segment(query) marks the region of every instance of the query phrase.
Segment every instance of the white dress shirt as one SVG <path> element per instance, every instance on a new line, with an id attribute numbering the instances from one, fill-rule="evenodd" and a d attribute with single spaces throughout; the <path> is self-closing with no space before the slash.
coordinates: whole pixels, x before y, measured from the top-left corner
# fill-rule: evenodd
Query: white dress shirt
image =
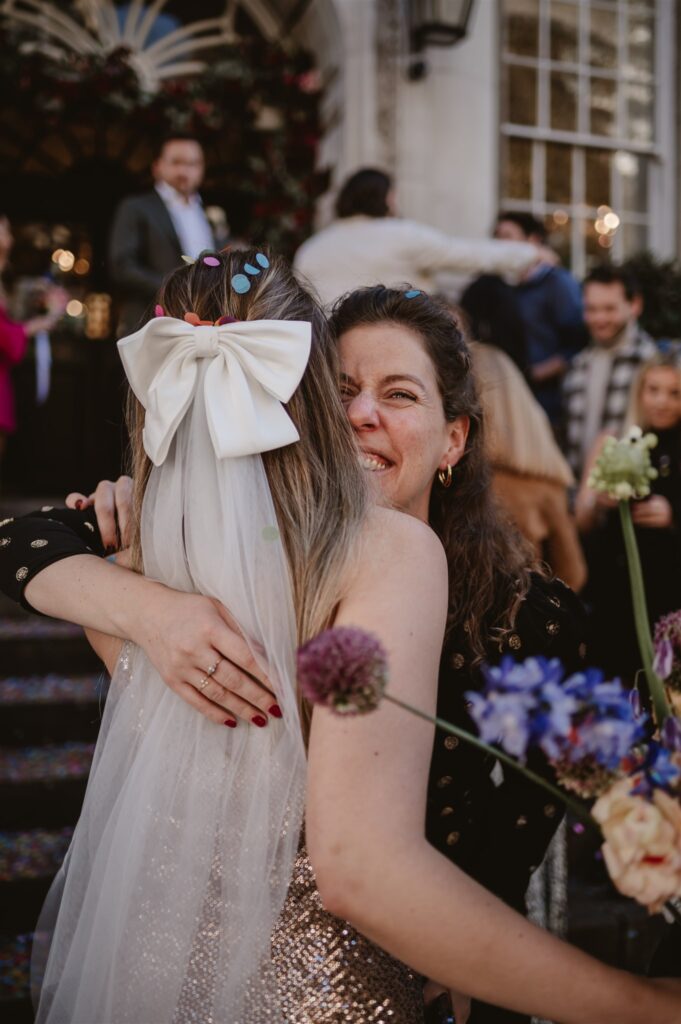
<path id="1" fill-rule="evenodd" d="M 215 244 L 211 227 L 206 217 L 200 196 L 196 192 L 187 199 L 166 182 L 157 182 L 156 189 L 165 204 L 180 242 L 182 253 L 195 259 L 202 250 L 212 250 Z"/>
<path id="2" fill-rule="evenodd" d="M 432 292 L 436 286 L 435 275 L 443 271 L 465 274 L 488 272 L 517 278 L 537 260 L 537 250 L 531 243 L 494 240 L 471 240 L 452 237 L 431 226 L 402 218 L 356 215 L 338 220 L 303 243 L 295 255 L 294 266 L 313 286 L 324 304 L 329 304 L 344 293 L 360 287 L 381 284 L 391 287 L 402 287 L 407 284 Z"/>

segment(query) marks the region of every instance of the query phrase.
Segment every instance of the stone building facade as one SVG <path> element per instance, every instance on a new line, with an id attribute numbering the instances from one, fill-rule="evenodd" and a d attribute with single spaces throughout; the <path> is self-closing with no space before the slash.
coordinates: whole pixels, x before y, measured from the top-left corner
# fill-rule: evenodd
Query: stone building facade
<path id="1" fill-rule="evenodd" d="M 499 207 L 530 211 L 545 219 L 555 245 L 577 274 L 608 253 L 617 261 L 645 248 L 666 259 L 681 252 L 681 222 L 679 216 L 679 9 L 675 0 L 474 0 L 466 38 L 454 46 L 411 53 L 408 0 L 314 0 L 306 4 L 269 0 L 268 8 L 283 19 L 296 15 L 291 34 L 314 51 L 325 83 L 324 114 L 325 132 L 319 162 L 333 168 L 333 184 L 361 165 L 380 165 L 395 174 L 400 212 L 467 237 L 487 236 Z M 322 224 L 330 215 L 332 193 L 320 202 L 319 219 Z M 420 77 L 413 72 L 417 58 L 425 63 Z"/>

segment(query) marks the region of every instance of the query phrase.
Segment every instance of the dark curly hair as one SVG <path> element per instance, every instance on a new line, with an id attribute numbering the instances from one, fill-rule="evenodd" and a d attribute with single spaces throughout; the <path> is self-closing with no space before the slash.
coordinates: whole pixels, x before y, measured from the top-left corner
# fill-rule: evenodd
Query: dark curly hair
<path id="1" fill-rule="evenodd" d="M 474 660 L 484 660 L 486 644 L 501 637 L 512 627 L 519 605 L 529 588 L 534 559 L 530 547 L 497 506 L 491 490 L 491 471 L 484 453 L 483 419 L 469 349 L 450 311 L 442 304 L 423 293 L 408 299 L 404 291 L 378 286 L 356 290 L 338 301 L 329 320 L 335 338 L 358 326 L 388 323 L 409 328 L 422 342 L 434 366 L 446 420 L 450 422 L 462 414 L 470 418 L 470 427 L 465 452 L 455 469 L 454 486 L 446 490 L 435 482 L 430 499 L 429 522 L 444 544 L 449 568 L 448 634 L 457 628 L 465 630 Z"/>

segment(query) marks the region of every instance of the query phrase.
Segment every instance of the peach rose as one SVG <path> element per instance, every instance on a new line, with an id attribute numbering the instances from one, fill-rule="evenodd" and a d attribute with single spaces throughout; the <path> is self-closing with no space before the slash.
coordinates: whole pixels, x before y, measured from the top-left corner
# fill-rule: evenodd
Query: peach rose
<path id="1" fill-rule="evenodd" d="M 681 895 L 681 804 L 663 790 L 655 789 L 652 801 L 631 792 L 639 780 L 638 775 L 617 782 L 601 796 L 594 806 L 592 813 L 601 826 L 605 840 L 603 854 L 610 875 L 618 890 L 647 907 L 651 913 L 659 912 L 670 897 Z"/>

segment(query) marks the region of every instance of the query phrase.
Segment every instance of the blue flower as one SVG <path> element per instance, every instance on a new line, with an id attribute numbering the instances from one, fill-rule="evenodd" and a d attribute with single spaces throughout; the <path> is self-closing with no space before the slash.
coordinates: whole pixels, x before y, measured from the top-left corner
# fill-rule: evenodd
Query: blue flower
<path id="1" fill-rule="evenodd" d="M 616 771 L 635 745 L 644 738 L 644 718 L 633 706 L 629 695 L 619 680 L 605 681 L 600 669 L 587 669 L 564 680 L 564 671 L 559 659 L 529 658 L 521 664 L 506 656 L 497 667 L 484 667 L 485 688 L 483 693 L 466 693 L 471 705 L 471 714 L 485 742 L 499 745 L 508 753 L 524 760 L 530 747 L 539 747 L 551 762 L 567 761 L 573 764 L 589 762 L 612 771 Z"/>
<path id="2" fill-rule="evenodd" d="M 586 758 L 592 758 L 603 767 L 611 771 L 616 771 L 635 745 L 642 738 L 641 726 L 633 717 L 628 721 L 612 716 L 600 716 L 592 714 L 575 727 L 569 752 L 569 759 L 573 764 Z"/>
<path id="3" fill-rule="evenodd" d="M 524 760 L 530 738 L 530 722 L 529 713 L 533 704 L 531 695 L 494 693 L 486 697 L 476 692 L 470 692 L 466 694 L 470 704 L 469 713 L 475 722 L 482 740 L 490 744 L 499 745 L 511 755 Z"/>
<path id="4" fill-rule="evenodd" d="M 466 695 L 471 705 L 471 715 L 479 729 L 481 738 L 487 742 L 501 746 L 507 753 L 524 760 L 530 747 L 539 746 L 550 759 L 559 757 L 572 727 L 572 716 L 578 706 L 577 699 L 565 692 L 561 684 L 565 672 L 559 660 L 533 657 L 522 663 L 515 662 L 512 657 L 505 657 L 498 666 L 483 668 L 486 685 L 484 694 L 469 691 Z"/>
<path id="5" fill-rule="evenodd" d="M 681 768 L 678 763 L 678 754 L 675 761 L 675 753 L 655 741 L 651 741 L 648 746 L 643 764 L 636 767 L 636 774 L 641 773 L 642 777 L 638 784 L 632 791 L 633 793 L 650 797 L 656 788 L 664 789 L 668 792 L 674 791 L 681 777 Z"/>
<path id="6" fill-rule="evenodd" d="M 588 668 L 584 670 L 574 674 L 565 682 L 565 689 L 580 701 L 590 701 L 595 687 L 603 681 L 603 673 L 600 669 L 594 668 Z"/>
<path id="7" fill-rule="evenodd" d="M 494 690 L 501 690 L 522 692 L 535 690 L 546 682 L 559 682 L 563 677 L 564 671 L 558 658 L 549 660 L 542 657 L 531 657 L 522 662 L 517 662 L 510 656 L 505 656 L 499 666 L 483 666 L 482 670 L 487 684 L 487 691 Z"/>
<path id="8" fill-rule="evenodd" d="M 539 745 L 550 759 L 556 759 L 560 757 L 572 729 L 573 717 L 579 705 L 575 698 L 556 682 L 550 681 L 543 685 L 540 692 L 541 702 L 541 708 L 536 718 L 534 731 Z"/>

